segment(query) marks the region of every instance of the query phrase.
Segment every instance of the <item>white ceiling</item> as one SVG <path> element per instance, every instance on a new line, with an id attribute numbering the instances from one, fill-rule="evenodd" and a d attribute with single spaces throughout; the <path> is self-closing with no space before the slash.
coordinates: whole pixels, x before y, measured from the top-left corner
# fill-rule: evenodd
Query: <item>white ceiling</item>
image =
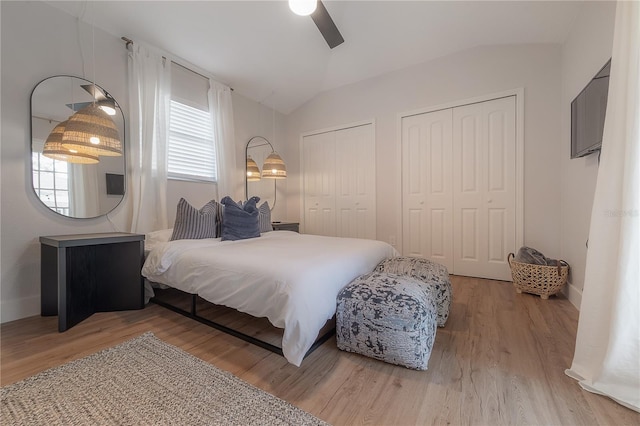
<path id="1" fill-rule="evenodd" d="M 563 43 L 583 5 L 581 1 L 339 1 L 324 0 L 325 5 L 346 41 L 333 50 L 329 49 L 310 17 L 301 17 L 290 12 L 286 1 L 54 1 L 49 3 L 112 34 L 146 42 L 208 71 L 243 95 L 288 114 L 321 92 L 470 48 L 483 45 L 534 43 Z"/>

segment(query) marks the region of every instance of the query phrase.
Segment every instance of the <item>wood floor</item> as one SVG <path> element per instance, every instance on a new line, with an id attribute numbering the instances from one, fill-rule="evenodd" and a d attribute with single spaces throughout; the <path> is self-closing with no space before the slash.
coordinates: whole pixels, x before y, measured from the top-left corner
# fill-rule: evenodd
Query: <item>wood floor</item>
<path id="1" fill-rule="evenodd" d="M 530 294 L 517 295 L 510 283 L 453 276 L 454 301 L 447 326 L 439 329 L 427 371 L 414 371 L 337 350 L 334 337 L 312 353 L 299 368 L 288 364 L 282 357 L 222 333 L 156 305 L 149 305 L 145 310 L 96 314 L 64 333 L 57 333 L 57 317 L 34 317 L 3 324 L 1 328 L 1 385 L 10 384 L 46 369 L 90 354 L 151 330 L 158 337 L 287 401 L 334 425 L 414 425 L 418 424 L 485 425 L 523 424 L 546 425 L 640 425 L 640 414 L 619 405 L 608 398 L 583 391 L 576 381 L 566 376 L 563 371 L 570 366 L 574 349 L 578 312 L 566 299 L 553 297 L 546 301 Z"/>

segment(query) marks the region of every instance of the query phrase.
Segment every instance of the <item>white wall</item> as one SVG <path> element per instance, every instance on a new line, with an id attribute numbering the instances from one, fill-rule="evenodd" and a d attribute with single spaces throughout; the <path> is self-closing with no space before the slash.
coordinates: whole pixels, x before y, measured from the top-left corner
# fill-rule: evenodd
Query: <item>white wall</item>
<path id="1" fill-rule="evenodd" d="M 48 235 L 114 231 L 107 219 L 70 219 L 57 215 L 42 205 L 31 188 L 30 165 L 30 94 L 37 83 L 48 76 L 65 74 L 83 77 L 83 65 L 79 48 L 78 31 L 83 37 L 86 78 L 93 78 L 91 55 L 91 29 L 82 23 L 79 30 L 75 19 L 45 4 L 37 2 L 2 2 L 1 50 L 2 58 L 2 146 L 1 215 L 0 219 L 1 249 L 0 319 L 6 321 L 39 313 L 40 293 L 40 253 L 39 236 Z M 118 39 L 95 30 L 96 66 L 96 82 L 109 90 L 127 115 L 126 74 L 127 70 L 126 51 Z M 123 230 L 127 207 L 123 202 L 110 216 L 116 226 Z"/>
<path id="2" fill-rule="evenodd" d="M 560 219 L 561 245 L 560 256 L 572 266 L 566 294 L 576 307 L 580 306 L 587 252 L 586 243 L 588 238 L 592 206 L 598 169 L 597 154 L 577 159 L 570 159 L 571 118 L 570 113 L 570 103 L 586 85 L 611 56 L 615 15 L 615 2 L 587 2 L 580 15 L 577 19 L 562 49 L 562 58 L 561 159 L 561 215 Z"/>
<path id="3" fill-rule="evenodd" d="M 30 94 L 35 85 L 45 77 L 64 74 L 83 77 L 83 65 L 78 42 L 78 31 L 81 35 L 84 50 L 86 78 L 93 79 L 90 26 L 81 23 L 79 32 L 76 18 L 41 2 L 0 2 L 2 73 L 1 145 L 0 258 L 0 321 L 4 322 L 40 314 L 40 252 L 39 235 L 77 234 L 97 232 L 128 231 L 129 205 L 124 201 L 109 216 L 114 225 L 105 217 L 93 219 L 69 219 L 54 213 L 41 204 L 32 190 L 30 172 Z M 124 114 L 128 118 L 127 72 L 127 54 L 124 44 L 118 36 L 110 35 L 96 28 L 95 33 L 96 82 L 107 89 L 122 106 Z M 261 133 L 270 135 L 273 127 L 271 109 L 234 94 L 235 127 L 238 157 L 236 166 L 244 171 L 244 147 L 250 136 Z M 170 181 L 167 195 L 169 220 L 173 223 L 177 201 L 183 196 L 199 208 L 216 195 L 215 185 Z M 282 129 L 282 115 L 275 114 L 276 129 Z M 279 200 L 277 208 L 286 211 L 286 200 Z M 273 144 L 280 150 L 282 136 Z M 265 116 L 264 124 L 255 118 Z M 284 191 L 287 184 L 280 184 Z"/>
<path id="4" fill-rule="evenodd" d="M 524 183 L 524 242 L 551 257 L 560 256 L 560 162 L 561 148 L 560 133 L 561 51 L 558 45 L 524 45 L 480 47 L 323 93 L 287 117 L 287 156 L 292 159 L 290 168 L 297 173 L 289 182 L 288 216 L 291 220 L 300 216 L 299 151 L 300 133 L 373 118 L 376 123 L 377 175 L 377 237 L 388 242 L 395 236 L 397 242 L 396 247 L 401 247 L 401 183 L 399 125 L 398 114 L 404 112 L 524 87 L 524 142 L 525 146 Z"/>

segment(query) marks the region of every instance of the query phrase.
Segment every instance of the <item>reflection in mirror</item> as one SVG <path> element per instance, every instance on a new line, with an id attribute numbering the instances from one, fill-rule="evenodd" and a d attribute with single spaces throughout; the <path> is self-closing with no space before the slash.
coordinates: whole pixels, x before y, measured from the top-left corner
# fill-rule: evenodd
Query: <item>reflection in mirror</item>
<path id="1" fill-rule="evenodd" d="M 91 218 L 105 215 L 111 211 L 122 201 L 124 194 L 125 156 L 99 156 L 94 154 L 70 153 L 62 148 L 62 131 L 67 120 L 77 111 L 95 102 L 100 109 L 107 113 L 116 125 L 123 148 L 125 143 L 124 115 L 118 103 L 107 91 L 87 80 L 81 78 L 68 76 L 54 76 L 44 80 L 34 87 L 31 97 L 31 159 L 33 188 L 37 196 L 49 209 L 67 217 L 78 218 Z M 45 153 L 45 142 L 48 149 Z"/>
<path id="2" fill-rule="evenodd" d="M 265 178 L 259 178 L 262 165 L 264 164 L 265 160 L 273 151 L 273 147 L 267 139 L 260 136 L 257 136 L 250 139 L 246 146 L 247 172 L 245 180 L 245 194 L 247 199 L 253 196 L 257 196 L 261 199 L 260 204 L 266 200 L 272 210 L 275 205 L 276 199 L 276 188 L 275 184 L 276 180 Z"/>

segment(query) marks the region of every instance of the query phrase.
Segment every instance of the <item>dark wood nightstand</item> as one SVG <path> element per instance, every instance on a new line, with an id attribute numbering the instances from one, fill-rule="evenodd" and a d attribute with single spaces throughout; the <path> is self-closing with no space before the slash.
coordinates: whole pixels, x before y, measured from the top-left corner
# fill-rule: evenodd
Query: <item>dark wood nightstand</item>
<path id="1" fill-rule="evenodd" d="M 273 229 L 274 231 L 285 230 L 290 231 L 299 232 L 299 223 L 295 222 L 272 222 Z"/>
<path id="2" fill-rule="evenodd" d="M 141 273 L 144 257 L 144 235 L 124 233 L 101 233 L 97 234 L 87 234 L 40 237 L 41 249 L 41 316 L 58 316 L 58 328 L 61 333 L 97 312 L 142 309 L 144 305 L 144 288 Z"/>

